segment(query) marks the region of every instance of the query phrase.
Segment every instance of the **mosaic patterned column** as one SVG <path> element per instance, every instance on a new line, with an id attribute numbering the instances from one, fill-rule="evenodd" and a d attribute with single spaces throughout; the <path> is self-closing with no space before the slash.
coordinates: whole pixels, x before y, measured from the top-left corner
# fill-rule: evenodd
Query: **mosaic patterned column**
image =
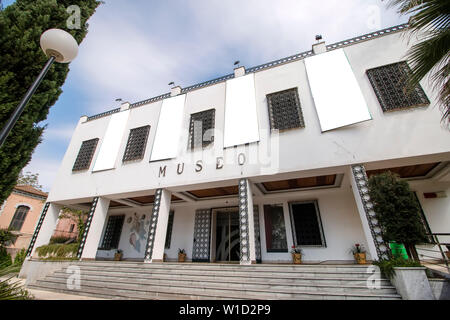
<path id="1" fill-rule="evenodd" d="M 240 179 L 239 184 L 239 215 L 240 237 L 240 264 L 250 264 L 255 262 L 255 258 L 254 251 L 252 255 L 252 253 L 255 249 L 255 239 L 253 217 L 253 205 L 250 197 L 252 196 L 247 179 Z M 250 230 L 251 227 L 254 230 Z M 253 244 L 250 242 L 253 241 Z"/>
<path id="2" fill-rule="evenodd" d="M 358 204 L 362 204 L 363 214 L 360 219 L 366 218 L 363 222 L 363 228 L 366 221 L 370 231 L 370 237 L 366 236 L 368 241 L 372 240 L 376 250 L 377 257 L 373 257 L 372 253 L 372 259 L 380 258 L 383 259 L 387 259 L 390 255 L 389 245 L 383 240 L 382 231 L 377 220 L 375 211 L 373 209 L 373 204 L 369 196 L 368 181 L 367 175 L 363 164 L 351 165 L 351 170 L 355 184 L 353 187 L 354 189 L 356 185 L 356 190 L 353 191 Z"/>
<path id="3" fill-rule="evenodd" d="M 99 198 L 95 196 L 92 202 L 91 207 L 85 226 L 84 232 L 82 236 L 77 254 L 78 259 L 82 259 L 81 258 L 85 244 L 86 244 L 86 240 L 90 227 L 93 217 L 94 213 L 96 209 Z"/>
<path id="4" fill-rule="evenodd" d="M 39 220 L 34 232 L 30 243 L 27 252 L 26 257 L 28 258 L 30 257 L 33 250 L 34 245 L 38 236 L 42 225 L 46 215 L 50 204 L 49 202 L 46 202 L 41 213 Z"/>
<path id="5" fill-rule="evenodd" d="M 200 209 L 195 212 L 194 233 L 192 259 L 193 262 L 210 262 L 210 247 L 211 225 L 211 209 Z"/>
<path id="6" fill-rule="evenodd" d="M 151 262 L 152 258 L 153 250 L 155 241 L 156 229 L 158 221 L 161 199 L 162 189 L 157 189 L 155 193 L 154 205 L 152 211 L 152 212 L 149 229 L 147 242 L 145 254 L 145 262 Z"/>

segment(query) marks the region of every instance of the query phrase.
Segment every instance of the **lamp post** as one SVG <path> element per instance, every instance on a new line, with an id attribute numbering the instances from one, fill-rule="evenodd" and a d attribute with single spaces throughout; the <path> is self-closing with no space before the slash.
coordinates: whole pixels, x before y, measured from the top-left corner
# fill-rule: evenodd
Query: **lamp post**
<path id="1" fill-rule="evenodd" d="M 47 73 L 51 66 L 55 61 L 59 63 L 68 63 L 74 59 L 78 52 L 78 45 L 75 39 L 66 31 L 59 29 L 49 29 L 42 34 L 40 38 L 40 44 L 41 48 L 49 59 L 19 104 L 16 108 L 8 121 L 1 130 L 0 135 L 0 148 L 22 113 L 26 105 Z"/>

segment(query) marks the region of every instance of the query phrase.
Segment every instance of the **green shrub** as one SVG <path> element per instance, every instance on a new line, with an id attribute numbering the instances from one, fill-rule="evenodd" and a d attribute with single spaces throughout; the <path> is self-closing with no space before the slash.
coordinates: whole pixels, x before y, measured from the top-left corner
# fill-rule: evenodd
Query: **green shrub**
<path id="1" fill-rule="evenodd" d="M 0 247 L 0 266 L 2 266 L 2 268 L 6 266 L 10 266 L 12 264 L 12 260 L 11 255 L 7 252 L 6 248 L 2 247 Z"/>
<path id="2" fill-rule="evenodd" d="M 383 239 L 388 242 L 394 242 L 404 244 L 409 257 L 414 259 L 419 260 L 415 247 L 415 245 L 429 242 L 420 214 L 420 206 L 414 194 L 410 189 L 408 182 L 400 180 L 399 176 L 389 171 L 383 173 L 371 176 L 369 180 L 369 194 L 374 204 L 374 210 L 381 227 Z"/>
<path id="3" fill-rule="evenodd" d="M 36 252 L 37 252 L 39 257 L 41 258 L 54 260 L 70 258 L 76 256 L 79 244 L 78 243 L 64 244 L 57 243 L 53 244 L 49 244 L 36 248 Z"/>
<path id="4" fill-rule="evenodd" d="M 26 257 L 26 254 L 27 252 L 25 248 L 22 248 L 16 255 L 14 261 L 14 265 L 18 265 L 22 266 L 23 263 Z"/>
<path id="5" fill-rule="evenodd" d="M 396 258 L 374 261 L 373 264 L 379 267 L 381 272 L 387 277 L 391 279 L 395 274 L 395 272 L 394 268 L 397 267 L 422 267 L 422 265 L 417 261 L 410 259 L 405 259 L 401 257 L 396 257 Z"/>
<path id="6" fill-rule="evenodd" d="M 51 238 L 49 243 L 51 244 L 60 243 L 64 243 L 71 239 L 70 237 L 61 236 L 59 237 L 53 237 Z"/>
<path id="7" fill-rule="evenodd" d="M 24 289 L 18 281 L 14 282 L 11 281 L 12 277 L 8 277 L 7 279 L 0 280 L 0 300 L 29 300 L 33 299 L 33 296 L 25 289 Z"/>

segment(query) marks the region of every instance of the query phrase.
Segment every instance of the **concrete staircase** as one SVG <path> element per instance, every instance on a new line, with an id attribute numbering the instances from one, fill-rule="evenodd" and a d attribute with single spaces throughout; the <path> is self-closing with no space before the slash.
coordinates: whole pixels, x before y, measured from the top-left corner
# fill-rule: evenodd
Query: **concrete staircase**
<path id="1" fill-rule="evenodd" d="M 66 272 L 67 267 L 56 271 L 28 286 L 29 288 L 113 299 L 272 299 L 384 299 L 395 300 L 402 299 L 388 279 L 380 278 L 380 289 L 368 289 L 366 282 L 370 274 L 366 272 L 368 266 L 350 265 L 286 265 L 264 264 L 245 266 L 225 264 L 185 263 L 162 263 L 146 264 L 139 262 L 125 262 L 94 261 L 90 262 L 75 262 L 71 265 L 80 267 L 81 285 L 80 290 L 70 290 L 67 285 L 67 280 L 73 273 Z"/>

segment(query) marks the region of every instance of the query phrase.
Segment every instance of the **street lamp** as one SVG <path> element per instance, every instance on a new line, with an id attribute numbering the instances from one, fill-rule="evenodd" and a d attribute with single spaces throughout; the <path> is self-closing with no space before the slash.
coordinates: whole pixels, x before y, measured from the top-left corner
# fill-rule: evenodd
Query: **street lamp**
<path id="1" fill-rule="evenodd" d="M 71 34 L 61 29 L 49 29 L 42 34 L 40 38 L 40 44 L 41 48 L 49 59 L 42 70 L 21 101 L 6 124 L 1 130 L 0 135 L 0 147 L 1 147 L 23 111 L 26 105 L 47 73 L 54 61 L 61 63 L 68 63 L 74 59 L 78 52 L 78 44 Z"/>

